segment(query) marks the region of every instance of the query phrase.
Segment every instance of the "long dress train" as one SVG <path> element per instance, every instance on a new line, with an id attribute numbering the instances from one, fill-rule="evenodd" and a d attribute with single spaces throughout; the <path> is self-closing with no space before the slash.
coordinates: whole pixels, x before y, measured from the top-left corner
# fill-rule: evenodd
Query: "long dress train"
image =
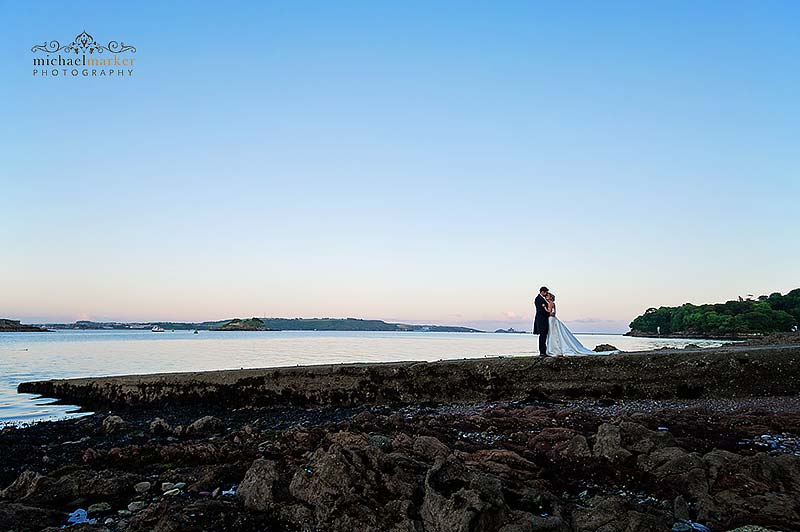
<path id="1" fill-rule="evenodd" d="M 593 355 L 597 353 L 584 347 L 564 323 L 560 321 L 557 317 L 551 316 L 549 319 L 549 332 L 547 338 L 547 354 L 552 355 Z"/>

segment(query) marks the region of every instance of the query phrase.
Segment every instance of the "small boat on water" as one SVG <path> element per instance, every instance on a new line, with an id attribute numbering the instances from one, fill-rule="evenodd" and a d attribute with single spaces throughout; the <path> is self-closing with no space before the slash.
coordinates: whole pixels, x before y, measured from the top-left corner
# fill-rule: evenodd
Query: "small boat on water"
<path id="1" fill-rule="evenodd" d="M 153 332 L 165 332 L 165 329 L 157 325 L 156 325 L 150 330 Z"/>
<path id="2" fill-rule="evenodd" d="M 193 333 L 194 334 L 198 334 L 198 330 L 196 328 Z"/>

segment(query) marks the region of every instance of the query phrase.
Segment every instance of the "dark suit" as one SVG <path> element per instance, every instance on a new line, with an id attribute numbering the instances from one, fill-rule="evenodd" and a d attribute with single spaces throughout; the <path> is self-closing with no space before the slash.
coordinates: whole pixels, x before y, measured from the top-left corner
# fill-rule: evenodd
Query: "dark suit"
<path id="1" fill-rule="evenodd" d="M 547 336 L 549 332 L 549 320 L 550 314 L 546 309 L 548 304 L 547 300 L 540 294 L 535 299 L 535 305 L 536 309 L 533 333 L 539 335 L 539 353 L 546 356 L 546 346 Z"/>

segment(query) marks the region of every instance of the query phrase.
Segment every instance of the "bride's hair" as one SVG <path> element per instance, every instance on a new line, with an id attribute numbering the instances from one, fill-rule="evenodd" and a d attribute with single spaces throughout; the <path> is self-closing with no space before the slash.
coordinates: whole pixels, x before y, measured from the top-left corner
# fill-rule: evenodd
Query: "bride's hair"
<path id="1" fill-rule="evenodd" d="M 548 295 L 548 296 L 551 301 L 555 301 L 555 296 L 551 291 Z"/>

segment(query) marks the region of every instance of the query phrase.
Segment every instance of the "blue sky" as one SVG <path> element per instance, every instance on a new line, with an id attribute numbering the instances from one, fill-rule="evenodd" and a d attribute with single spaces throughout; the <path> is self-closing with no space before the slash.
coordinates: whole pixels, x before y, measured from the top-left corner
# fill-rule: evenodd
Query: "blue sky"
<path id="1" fill-rule="evenodd" d="M 706 302 L 800 287 L 799 245 L 800 34 L 796 30 L 800 7 L 796 2 L 576 2 L 569 6 L 540 2 L 318 2 L 142 2 L 121 7 L 84 3 L 28 3 L 0 0 L 3 21 L 0 148 L 0 315 L 31 321 L 89 319 L 211 319 L 235 316 L 349 316 L 481 326 L 529 326 L 533 294 L 545 283 L 558 295 L 561 317 L 579 331 L 618 331 L 648 306 Z M 65 44 L 84 28 L 99 41 L 118 40 L 137 46 L 135 75 L 129 79 L 33 78 L 31 46 L 55 38 Z"/>

